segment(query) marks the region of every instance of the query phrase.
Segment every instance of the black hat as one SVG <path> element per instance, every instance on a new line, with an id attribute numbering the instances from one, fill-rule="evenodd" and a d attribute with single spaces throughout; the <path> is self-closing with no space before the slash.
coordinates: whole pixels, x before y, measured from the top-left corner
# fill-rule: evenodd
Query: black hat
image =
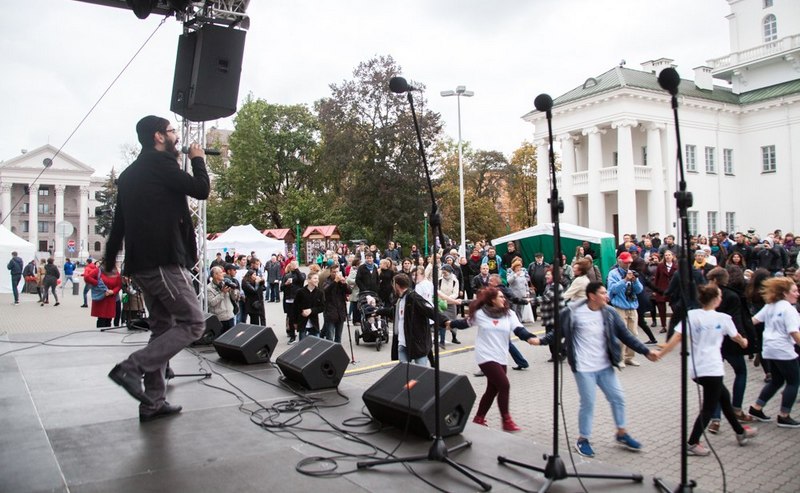
<path id="1" fill-rule="evenodd" d="M 148 115 L 140 120 L 137 124 L 136 128 L 138 139 L 143 148 L 153 148 L 154 144 L 153 135 L 157 132 L 162 132 L 166 130 L 169 124 L 169 121 L 163 118 L 152 115 Z"/>
<path id="2" fill-rule="evenodd" d="M 238 270 L 238 268 L 235 264 L 231 263 L 227 263 L 224 267 L 225 271 L 232 270 Z"/>

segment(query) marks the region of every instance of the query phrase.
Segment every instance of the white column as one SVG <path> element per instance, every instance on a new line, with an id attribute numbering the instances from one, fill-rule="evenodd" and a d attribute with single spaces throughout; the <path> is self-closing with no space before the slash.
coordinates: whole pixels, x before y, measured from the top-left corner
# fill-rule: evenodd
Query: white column
<path id="1" fill-rule="evenodd" d="M 573 175 L 576 170 L 574 139 L 572 135 L 567 133 L 557 137 L 561 145 L 561 160 L 562 164 L 561 169 L 561 181 L 560 194 L 562 197 L 564 205 L 564 212 L 562 216 L 564 222 L 572 224 L 577 224 L 578 217 L 577 204 L 577 200 L 573 193 L 572 181 Z"/>
<path id="2" fill-rule="evenodd" d="M 637 226 L 637 208 L 633 158 L 632 135 L 632 127 L 638 125 L 637 121 L 629 119 L 612 122 L 612 128 L 617 129 L 617 141 L 618 163 L 617 170 L 618 190 L 617 194 L 619 226 L 619 232 L 620 236 L 627 233 L 639 233 Z"/>
<path id="3" fill-rule="evenodd" d="M 663 163 L 662 159 L 661 140 L 661 131 L 665 129 L 665 125 L 660 123 L 650 122 L 645 127 L 647 134 L 647 164 L 651 169 L 652 188 L 648 198 L 648 230 L 660 232 L 662 236 L 666 236 L 666 224 L 667 218 Z"/>
<path id="4" fill-rule="evenodd" d="M 55 223 L 56 225 L 64 221 L 64 197 L 66 186 L 64 185 L 54 185 L 55 195 Z M 56 228 L 55 235 L 55 239 L 54 256 L 57 260 L 57 262 L 64 258 L 64 238 Z"/>
<path id="5" fill-rule="evenodd" d="M 600 128 L 594 126 L 583 130 L 582 134 L 588 137 L 587 161 L 588 171 L 587 217 L 589 228 L 604 231 L 606 230 L 605 211 L 605 199 L 603 194 L 600 189 L 600 169 L 602 166 L 602 145 L 601 136 L 603 132 Z"/>
<path id="6" fill-rule="evenodd" d="M 39 252 L 38 237 L 38 194 L 39 184 L 33 184 L 29 186 L 29 215 L 28 213 L 29 228 L 28 241 L 34 245 L 35 251 Z"/>
<path id="7" fill-rule="evenodd" d="M 548 200 L 550 193 L 549 165 L 548 150 L 548 142 L 544 140 L 535 141 L 536 148 L 537 168 L 537 212 L 536 223 L 539 224 L 548 222 L 552 222 L 549 207 Z"/>
<path id="8" fill-rule="evenodd" d="M 0 220 L 3 220 L 2 224 L 6 226 L 10 230 L 12 226 L 10 218 L 6 218 L 11 212 L 11 192 L 13 183 L 9 182 L 2 182 L 0 185 Z"/>
<path id="9" fill-rule="evenodd" d="M 80 186 L 79 199 L 79 209 L 80 213 L 79 218 L 78 250 L 81 261 L 85 261 L 89 255 L 88 234 L 89 185 L 84 185 Z"/>

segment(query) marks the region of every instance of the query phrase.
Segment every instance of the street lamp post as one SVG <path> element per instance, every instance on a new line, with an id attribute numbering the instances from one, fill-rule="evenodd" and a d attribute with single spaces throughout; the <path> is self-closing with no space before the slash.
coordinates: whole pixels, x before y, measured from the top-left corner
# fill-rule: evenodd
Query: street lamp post
<path id="1" fill-rule="evenodd" d="M 424 216 L 424 253 L 426 260 L 428 256 L 428 222 L 427 217 L 428 219 L 428 214 L 426 210 L 423 214 Z"/>
<path id="2" fill-rule="evenodd" d="M 299 219 L 296 219 L 296 251 L 298 264 L 299 266 L 301 262 L 300 241 L 300 231 L 299 226 L 300 222 Z"/>
<path id="3" fill-rule="evenodd" d="M 462 150 L 461 120 L 460 99 L 462 96 L 467 97 L 473 97 L 474 91 L 467 91 L 465 86 L 461 85 L 456 87 L 455 91 L 451 90 L 443 91 L 439 94 L 443 97 L 457 96 L 458 118 L 458 154 L 459 176 L 460 208 L 460 254 L 466 256 L 465 233 L 465 219 L 464 196 L 464 180 L 463 173 Z"/>

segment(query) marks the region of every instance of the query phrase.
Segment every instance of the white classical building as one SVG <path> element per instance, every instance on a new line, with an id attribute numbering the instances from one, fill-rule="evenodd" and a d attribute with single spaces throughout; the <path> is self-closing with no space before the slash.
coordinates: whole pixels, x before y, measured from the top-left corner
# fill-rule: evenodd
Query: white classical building
<path id="1" fill-rule="evenodd" d="M 66 257 L 83 261 L 90 255 L 96 257 L 101 254 L 105 241 L 95 230 L 95 207 L 99 205 L 95 195 L 102 190 L 106 179 L 92 176 L 95 170 L 62 151 L 56 156 L 57 148 L 50 145 L 45 145 L 0 163 L 0 219 L 12 232 L 34 244 L 41 254 L 55 256 L 58 261 Z M 57 224 L 69 222 L 73 227 L 72 234 L 64 235 L 65 229 L 57 229 Z M 45 159 L 52 159 L 52 165 L 45 166 Z"/>
<path id="2" fill-rule="evenodd" d="M 708 234 L 722 230 L 730 232 L 754 228 L 763 234 L 778 229 L 800 233 L 800 22 L 800 0 L 727 0 L 730 6 L 729 22 L 731 53 L 694 69 L 694 80 L 681 79 L 678 96 L 681 141 L 688 190 L 693 193 L 694 204 L 688 212 L 691 233 Z M 672 60 L 664 58 L 643 63 L 640 71 L 619 65 L 554 99 L 553 130 L 561 151 L 561 169 L 557 181 L 565 206 L 563 221 L 614 233 L 676 232 L 676 135 L 669 94 L 659 87 L 656 76 L 666 67 L 674 66 Z M 547 126 L 544 112 L 533 111 L 522 117 L 535 125 L 534 139 L 538 150 L 538 205 L 541 221 L 550 221 L 548 199 L 550 182 L 547 164 Z"/>

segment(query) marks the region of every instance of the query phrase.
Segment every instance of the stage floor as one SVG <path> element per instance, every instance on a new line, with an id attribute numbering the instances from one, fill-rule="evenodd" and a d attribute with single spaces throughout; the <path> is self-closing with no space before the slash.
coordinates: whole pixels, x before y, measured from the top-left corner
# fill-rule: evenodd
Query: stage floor
<path id="1" fill-rule="evenodd" d="M 243 366 L 220 361 L 211 347 L 182 352 L 171 361 L 176 374 L 212 370 L 212 378 L 182 377 L 170 381 L 168 400 L 185 408 L 180 415 L 140 425 L 137 403 L 106 377 L 110 369 L 145 340 L 146 334 L 102 334 L 93 329 L 62 340 L 12 353 L 0 358 L 0 397 L 2 433 L 0 455 L 0 476 L 4 492 L 141 492 L 154 491 L 186 492 L 313 491 L 325 487 L 325 493 L 434 491 L 478 491 L 477 485 L 441 462 L 414 463 L 411 470 L 395 465 L 357 471 L 355 461 L 386 457 L 388 450 L 403 456 L 427 453 L 430 442 L 414 436 L 403 437 L 402 431 L 368 424 L 362 399 L 364 375 L 356 385 L 345 377 L 337 392 L 333 390 L 305 394 L 316 400 L 314 407 L 283 385 L 277 368 L 270 365 Z M 469 439 L 471 447 L 455 453 L 451 458 L 480 473 L 496 492 L 539 489 L 544 480 L 540 473 L 497 464 L 498 455 L 543 466 L 542 455 L 551 451 L 524 438 L 469 423 L 462 434 L 445 440 L 450 447 Z M 652 477 L 645 477 L 643 482 L 584 479 L 589 491 L 653 491 Z M 639 473 L 585 460 L 575 454 L 574 460 L 581 472 Z M 582 489 L 576 480 L 559 481 L 550 491 L 570 492 Z M 561 450 L 568 468 L 572 468 L 567 450 Z M 265 422 L 286 424 L 268 428 L 258 424 Z M 373 372 L 376 381 L 386 370 Z M 333 460 L 308 460 L 316 456 Z"/>

